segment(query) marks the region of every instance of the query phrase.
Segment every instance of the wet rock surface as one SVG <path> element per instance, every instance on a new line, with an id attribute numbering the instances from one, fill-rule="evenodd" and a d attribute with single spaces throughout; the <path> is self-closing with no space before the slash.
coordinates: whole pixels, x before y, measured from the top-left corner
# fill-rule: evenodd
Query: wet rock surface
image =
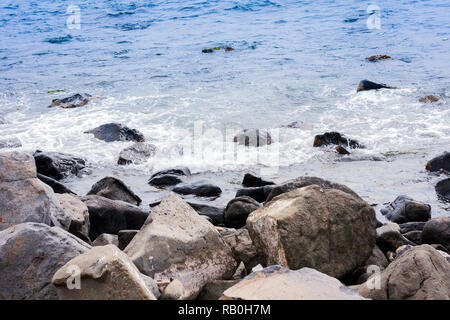
<path id="1" fill-rule="evenodd" d="M 74 156 L 69 154 L 54 152 L 45 152 L 38 150 L 33 154 L 36 164 L 37 172 L 48 177 L 52 178 L 56 180 L 60 180 L 71 176 L 75 176 L 81 173 L 84 168 L 85 168 L 86 164 L 85 160 Z"/>
<path id="2" fill-rule="evenodd" d="M 128 127 L 118 123 L 107 123 L 109 124 L 104 124 L 99 127 L 83 132 L 89 134 L 94 134 L 94 137 L 105 142 L 124 141 L 145 142 L 145 138 L 143 134 L 136 129 L 132 129 Z"/>
<path id="3" fill-rule="evenodd" d="M 104 197 L 113 200 L 119 200 L 123 201 L 139 206 L 142 201 L 124 182 L 116 178 L 112 177 L 106 177 L 95 183 L 87 194 L 88 195 L 96 195 Z"/>

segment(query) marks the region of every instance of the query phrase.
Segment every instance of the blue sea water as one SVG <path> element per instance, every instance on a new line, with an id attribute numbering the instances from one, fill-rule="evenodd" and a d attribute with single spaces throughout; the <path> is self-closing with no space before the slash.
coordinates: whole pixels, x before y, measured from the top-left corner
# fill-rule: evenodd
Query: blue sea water
<path id="1" fill-rule="evenodd" d="M 435 196 L 433 185 L 439 178 L 424 173 L 424 165 L 428 159 L 450 148 L 450 112 L 448 100 L 450 96 L 450 4 L 448 0 L 426 1 L 286 1 L 277 0 L 229 1 L 99 1 L 48 1 L 1 0 L 0 5 L 0 114 L 8 123 L 0 126 L 1 137 L 19 137 L 25 150 L 37 149 L 66 152 L 86 157 L 95 168 L 108 168 L 86 179 L 86 186 L 103 173 L 118 175 L 144 193 L 152 194 L 144 180 L 153 170 L 174 165 L 187 165 L 196 173 L 206 176 L 210 173 L 239 172 L 219 182 L 230 194 L 244 171 L 270 167 L 270 163 L 249 163 L 248 154 L 239 160 L 226 159 L 219 140 L 214 134 L 201 136 L 198 140 L 207 148 L 201 157 L 186 157 L 179 145 L 200 121 L 204 130 L 262 128 L 273 130 L 294 121 L 301 123 L 299 129 L 283 129 L 275 134 L 274 145 L 260 152 L 277 153 L 278 157 L 274 164 L 279 170 L 267 177 L 280 180 L 302 174 L 314 174 L 348 184 L 369 200 L 379 202 L 391 200 L 401 193 L 408 193 L 448 210 Z M 108 122 L 119 122 L 141 131 L 160 151 L 145 165 L 120 168 L 116 166 L 118 152 L 132 143 L 104 143 L 82 132 Z M 367 149 L 355 151 L 346 162 L 329 150 L 312 148 L 313 136 L 326 131 L 339 131 L 364 143 Z M 99 97 L 81 109 L 47 108 L 51 100 L 80 92 Z M 355 93 L 361 79 L 389 84 L 400 89 Z M 367 10 L 371 4 L 379 7 L 380 28 L 369 28 L 368 24 L 377 14 Z M 419 103 L 418 98 L 427 94 L 441 95 L 444 100 L 433 104 Z M 374 54 L 388 54 L 394 59 L 377 63 L 367 62 L 364 58 Z M 70 5 L 79 9 L 80 29 L 68 23 L 73 15 Z M 202 53 L 202 49 L 230 45 L 236 50 Z M 67 90 L 59 93 L 47 93 L 54 89 Z M 76 190 L 79 181 L 72 181 Z M 375 162 L 363 159 L 380 159 Z"/>

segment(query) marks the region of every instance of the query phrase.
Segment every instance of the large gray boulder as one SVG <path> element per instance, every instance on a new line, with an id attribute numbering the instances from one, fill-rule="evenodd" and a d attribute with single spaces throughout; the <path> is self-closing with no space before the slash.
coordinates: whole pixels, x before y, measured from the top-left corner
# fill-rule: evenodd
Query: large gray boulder
<path id="1" fill-rule="evenodd" d="M 361 198 L 352 190 L 346 186 L 341 184 L 329 181 L 318 177 L 303 176 L 288 181 L 282 184 L 276 186 L 272 188 L 272 189 L 267 197 L 266 201 L 270 201 L 275 197 L 279 195 L 293 190 L 311 185 L 318 185 L 324 189 L 335 189 L 340 190 L 349 194 L 359 199 Z"/>
<path id="2" fill-rule="evenodd" d="M 55 286 L 60 300 L 156 300 L 156 298 L 143 279 L 140 275 L 139 271 L 126 255 L 114 245 L 105 245 L 107 246 L 95 247 L 69 261 L 55 273 L 52 282 Z M 79 289 L 68 288 L 67 284 L 73 277 L 74 269 L 79 277 Z"/>
<path id="3" fill-rule="evenodd" d="M 290 270 L 278 265 L 273 265 L 262 270 L 254 272 L 246 277 L 238 283 L 225 291 L 220 300 L 362 300 L 365 299 L 345 286 L 338 280 L 325 274 L 313 269 L 305 267 L 295 271 Z"/>
<path id="4" fill-rule="evenodd" d="M 260 253 L 265 259 L 265 265 L 278 264 L 293 269 L 298 269 L 304 267 L 311 267 L 334 277 L 339 278 L 344 276 L 365 262 L 371 253 L 376 241 L 376 220 L 375 213 L 372 207 L 362 200 L 342 191 L 334 189 L 323 189 L 316 185 L 312 185 L 285 193 L 276 197 L 259 209 L 251 213 L 247 220 L 247 228 L 254 243 Z"/>
<path id="5" fill-rule="evenodd" d="M 36 168 L 34 159 L 31 154 L 19 152 L 8 152 L 0 154 L 0 231 L 13 225 L 25 222 L 33 222 L 44 223 L 48 225 L 54 225 L 62 228 L 68 230 L 71 222 L 71 218 L 62 208 L 52 189 L 37 178 Z"/>
<path id="6" fill-rule="evenodd" d="M 162 201 L 158 206 L 153 209 L 151 214 L 142 228 L 125 249 L 125 253 L 129 256 L 141 272 L 157 280 L 176 280 L 166 292 L 176 287 L 180 299 L 194 299 L 205 284 L 213 280 L 231 278 L 237 266 L 230 249 L 222 239 L 212 224 L 201 217 L 185 202 L 178 196 L 172 194 Z"/>
<path id="7" fill-rule="evenodd" d="M 52 277 L 57 270 L 70 260 L 90 249 L 90 246 L 71 234 L 58 227 L 49 227 L 48 225 L 39 223 L 23 223 L 11 227 L 0 232 L 0 272 L 2 275 L 0 278 L 0 300 L 58 299 L 55 287 L 51 283 Z"/>
<path id="8" fill-rule="evenodd" d="M 450 265 L 446 258 L 435 249 L 428 245 L 422 245 L 408 249 L 400 255 L 380 274 L 375 274 L 366 282 L 355 289 L 364 297 L 378 300 L 450 300 Z"/>

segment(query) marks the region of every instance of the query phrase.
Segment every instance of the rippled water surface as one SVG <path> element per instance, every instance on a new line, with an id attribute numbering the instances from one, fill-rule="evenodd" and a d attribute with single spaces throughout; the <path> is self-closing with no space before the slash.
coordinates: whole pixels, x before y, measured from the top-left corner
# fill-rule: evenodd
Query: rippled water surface
<path id="1" fill-rule="evenodd" d="M 369 29 L 366 22 L 372 16 L 367 11 L 369 3 L 364 1 L 142 1 L 4 1 L 0 3 L 0 114 L 8 123 L 0 126 L 1 137 L 19 137 L 25 151 L 38 149 L 67 152 L 87 158 L 95 169 L 91 176 L 68 181 L 78 192 L 86 192 L 93 181 L 106 174 L 115 174 L 130 184 L 149 201 L 161 195 L 145 183 L 151 171 L 174 165 L 187 165 L 196 173 L 215 181 L 227 192 L 215 202 L 225 203 L 234 193 L 245 171 L 273 167 L 266 176 L 279 182 L 303 174 L 316 175 L 348 184 L 369 201 L 379 203 L 392 200 L 399 194 L 405 193 L 432 204 L 437 215 L 448 210 L 448 205 L 439 201 L 434 192 L 434 183 L 444 176 L 426 174 L 424 166 L 428 159 L 450 148 L 450 111 L 448 101 L 450 93 L 450 4 L 447 0 L 429 1 L 379 1 L 381 29 Z M 142 166 L 116 167 L 118 153 L 131 142 L 104 143 L 82 132 L 107 122 L 119 122 L 140 130 L 159 150 L 156 156 Z M 274 162 L 250 161 L 257 150 L 241 150 L 245 156 L 230 159 L 223 149 L 223 140 L 206 130 L 235 131 L 244 128 L 262 128 L 273 130 L 274 144 L 258 151 L 260 155 L 277 154 Z M 331 130 L 341 132 L 364 143 L 367 149 L 354 151 L 350 157 L 339 157 L 331 150 L 311 147 L 314 135 Z M 83 108 L 67 110 L 47 107 L 53 98 L 60 98 L 79 92 L 99 97 Z M 195 123 L 202 124 L 203 135 L 196 139 L 205 149 L 201 157 L 183 155 L 183 141 L 194 133 Z M 400 89 L 355 93 L 361 79 L 389 84 Z M 66 23 L 71 14 L 66 11 L 71 4 L 80 8 L 80 29 L 70 29 Z M 374 54 L 389 54 L 393 60 L 370 64 L 364 58 Z M 431 104 L 419 103 L 418 98 L 427 94 L 441 95 L 444 100 Z M 202 53 L 202 49 L 230 45 L 236 50 Z M 278 129 L 294 120 L 302 124 L 296 129 Z M 47 93 L 54 89 L 67 90 L 62 93 Z"/>

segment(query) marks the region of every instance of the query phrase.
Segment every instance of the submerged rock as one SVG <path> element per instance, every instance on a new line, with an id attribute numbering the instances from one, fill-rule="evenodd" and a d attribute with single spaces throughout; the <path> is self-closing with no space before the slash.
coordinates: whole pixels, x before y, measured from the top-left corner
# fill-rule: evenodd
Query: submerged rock
<path id="1" fill-rule="evenodd" d="M 445 170 L 449 172 L 450 172 L 450 152 L 444 152 L 443 154 L 434 158 L 428 162 L 426 166 L 426 170 L 430 171 L 434 171 Z"/>
<path id="2" fill-rule="evenodd" d="M 213 280 L 226 279 L 232 276 L 237 266 L 230 249 L 222 239 L 219 234 L 211 224 L 201 217 L 185 202 L 179 197 L 173 194 L 165 199 L 154 209 L 143 227 L 126 248 L 125 252 L 132 260 L 140 271 L 158 281 L 175 279 L 166 288 L 163 294 L 163 298 L 194 299 L 199 293 L 204 285 Z"/>
<path id="3" fill-rule="evenodd" d="M 225 291 L 220 300 L 363 300 L 364 298 L 345 286 L 338 280 L 316 270 L 306 267 L 293 271 L 278 265 L 272 265 L 260 271 L 253 272 L 238 283 Z"/>
<path id="4" fill-rule="evenodd" d="M 366 61 L 374 62 L 378 62 L 384 60 L 388 60 L 393 59 L 388 55 L 373 55 L 364 59 L 368 60 Z"/>
<path id="5" fill-rule="evenodd" d="M 268 185 L 274 185 L 275 183 L 271 181 L 268 181 L 264 180 L 260 177 L 255 176 L 249 173 L 246 173 L 243 179 L 242 184 L 245 187 L 260 187 Z"/>
<path id="6" fill-rule="evenodd" d="M 61 99 L 53 99 L 51 104 L 48 106 L 49 108 L 57 106 L 63 108 L 75 108 L 84 106 L 92 99 L 91 95 L 84 93 L 86 94 L 76 94 L 72 96 Z"/>
<path id="7" fill-rule="evenodd" d="M 36 167 L 34 159 L 31 154 L 19 152 L 6 152 L 0 154 L 0 231 L 13 225 L 28 222 L 35 222 L 58 226 L 68 231 L 71 221 L 70 216 L 64 211 L 54 193 L 50 187 L 37 179 Z"/>
<path id="8" fill-rule="evenodd" d="M 240 228 L 245 226 L 248 215 L 252 212 L 260 208 L 261 207 L 260 203 L 253 199 L 247 196 L 243 196 L 232 199 L 228 203 L 225 210 L 224 217 L 225 226 L 231 228 Z"/>
<path id="9" fill-rule="evenodd" d="M 190 170 L 186 167 L 175 167 L 175 168 L 163 170 L 155 173 L 151 176 L 148 183 L 153 186 L 158 187 L 164 187 L 173 186 L 183 182 L 181 176 L 190 176 L 191 174 Z"/>
<path id="10" fill-rule="evenodd" d="M 74 192 L 69 189 L 64 185 L 56 180 L 41 174 L 37 174 L 37 178 L 43 182 L 47 185 L 51 187 L 55 193 L 64 194 L 64 193 L 71 194 L 75 194 L 75 192 Z"/>
<path id="11" fill-rule="evenodd" d="M 302 176 L 285 182 L 272 188 L 272 189 L 267 197 L 267 201 L 271 200 L 275 197 L 279 195 L 296 189 L 305 187 L 311 185 L 317 185 L 324 189 L 336 189 L 342 191 L 351 195 L 359 199 L 361 198 L 351 189 L 344 185 L 329 181 L 318 177 Z"/>
<path id="12" fill-rule="evenodd" d="M 75 176 L 82 172 L 86 165 L 85 160 L 74 156 L 69 154 L 62 153 L 56 152 L 45 152 L 38 150 L 33 154 L 36 164 L 37 172 L 41 174 L 54 179 L 59 180 L 75 175 Z"/>
<path id="13" fill-rule="evenodd" d="M 156 154 L 157 149 L 155 145 L 141 142 L 137 142 L 131 146 L 124 149 L 120 152 L 118 161 L 118 165 L 123 165 L 134 164 L 138 165 L 143 163 Z"/>
<path id="14" fill-rule="evenodd" d="M 402 195 L 397 197 L 394 201 L 390 203 L 384 208 L 380 210 L 383 215 L 389 220 L 396 223 L 417 222 L 424 222 L 428 221 L 431 217 L 431 205 L 418 202 L 407 196 Z"/>
<path id="15" fill-rule="evenodd" d="M 59 300 L 156 300 L 156 298 L 148 287 L 138 270 L 126 255 L 114 245 L 108 245 L 100 247 L 95 247 L 69 261 L 55 273 L 52 282 L 56 288 Z M 75 266 L 79 271 L 80 279 L 80 287 L 76 290 L 68 288 L 67 283 L 73 276 L 73 269 Z"/>
<path id="16" fill-rule="evenodd" d="M 139 206 L 142 201 L 124 182 L 116 178 L 112 177 L 105 177 L 94 184 L 91 189 L 86 195 L 96 195 L 104 197 L 113 200 L 119 200 L 123 201 Z"/>
<path id="17" fill-rule="evenodd" d="M 220 195 L 223 191 L 219 187 L 212 184 L 207 181 L 204 180 L 191 183 L 185 183 L 177 185 L 172 191 L 179 194 L 188 195 L 192 194 L 197 196 L 204 197 L 215 197 Z"/>
<path id="18" fill-rule="evenodd" d="M 447 200 L 450 200 L 450 178 L 443 180 L 438 182 L 435 187 L 435 189 L 438 195 Z"/>
<path id="19" fill-rule="evenodd" d="M 450 300 L 450 270 L 448 261 L 436 250 L 428 245 L 421 245 L 409 249 L 404 252 L 387 267 L 381 274 L 379 279 L 370 277 L 367 282 L 356 287 L 357 292 L 367 298 L 378 300 Z"/>
<path id="20" fill-rule="evenodd" d="M 220 47 L 208 48 L 204 49 L 203 48 L 202 53 L 213 53 L 215 51 L 224 50 L 226 52 L 234 51 L 235 49 L 233 47 L 227 46 L 218 46 Z"/>
<path id="21" fill-rule="evenodd" d="M 432 95 L 426 95 L 426 96 L 419 98 L 419 102 L 426 103 L 431 103 L 436 102 L 441 100 L 441 98 L 440 96 Z"/>
<path id="22" fill-rule="evenodd" d="M 0 300 L 56 300 L 57 296 L 56 289 L 51 283 L 52 278 L 56 271 L 71 259 L 85 252 L 92 247 L 69 233 L 58 227 L 51 227 L 45 224 L 37 223 L 23 223 L 11 227 L 0 232 L 0 271 L 2 275 L 0 278 Z"/>
<path id="23" fill-rule="evenodd" d="M 84 132 L 84 133 L 93 134 L 95 138 L 108 142 L 119 141 L 126 141 L 145 142 L 145 138 L 143 134 L 136 129 L 131 129 L 128 127 L 121 124 L 115 123 L 107 123 L 109 124 L 104 124 L 98 127 Z"/>
<path id="24" fill-rule="evenodd" d="M 22 144 L 20 140 L 16 137 L 12 138 L 0 139 L 0 149 L 9 148 L 18 148 L 22 147 Z"/>
<path id="25" fill-rule="evenodd" d="M 391 89 L 396 89 L 397 87 L 388 86 L 384 84 L 381 84 L 375 83 L 371 81 L 366 80 L 362 80 L 359 84 L 357 88 L 357 92 L 362 91 L 375 90 L 384 88 Z"/>
<path id="26" fill-rule="evenodd" d="M 245 129 L 240 133 L 239 133 L 234 137 L 233 141 L 241 145 L 257 147 L 268 145 L 272 144 L 272 139 L 270 134 L 268 131 L 261 129 Z"/>
<path id="27" fill-rule="evenodd" d="M 103 233 L 116 234 L 121 230 L 137 230 L 141 228 L 147 218 L 149 213 L 143 211 L 136 206 L 126 202 L 114 200 L 95 195 L 90 195 L 88 196 L 80 197 L 80 200 L 84 202 L 88 208 L 90 219 L 90 230 L 89 237 L 93 240 Z"/>
<path id="28" fill-rule="evenodd" d="M 446 216 L 441 216 L 432 219 L 426 223 L 423 229 L 422 234 L 422 244 L 440 244 L 446 248 L 447 252 L 450 252 L 450 217 Z"/>
<path id="29" fill-rule="evenodd" d="M 316 135 L 314 139 L 313 147 L 319 147 L 328 145 L 332 144 L 335 145 L 344 146 L 348 146 L 351 148 L 363 148 L 363 147 L 360 143 L 355 140 L 349 139 L 345 137 L 345 136 L 337 132 L 327 132 L 325 133 L 320 135 Z"/>
<path id="30" fill-rule="evenodd" d="M 335 189 L 324 189 L 317 185 L 312 185 L 277 196 L 260 208 L 249 215 L 246 226 L 253 241 L 259 252 L 265 259 L 265 265 L 278 264 L 294 269 L 305 267 L 311 267 L 327 274 L 338 278 L 344 276 L 366 261 L 370 255 L 376 239 L 376 221 L 375 212 L 372 207 L 362 200 L 342 191 Z"/>

